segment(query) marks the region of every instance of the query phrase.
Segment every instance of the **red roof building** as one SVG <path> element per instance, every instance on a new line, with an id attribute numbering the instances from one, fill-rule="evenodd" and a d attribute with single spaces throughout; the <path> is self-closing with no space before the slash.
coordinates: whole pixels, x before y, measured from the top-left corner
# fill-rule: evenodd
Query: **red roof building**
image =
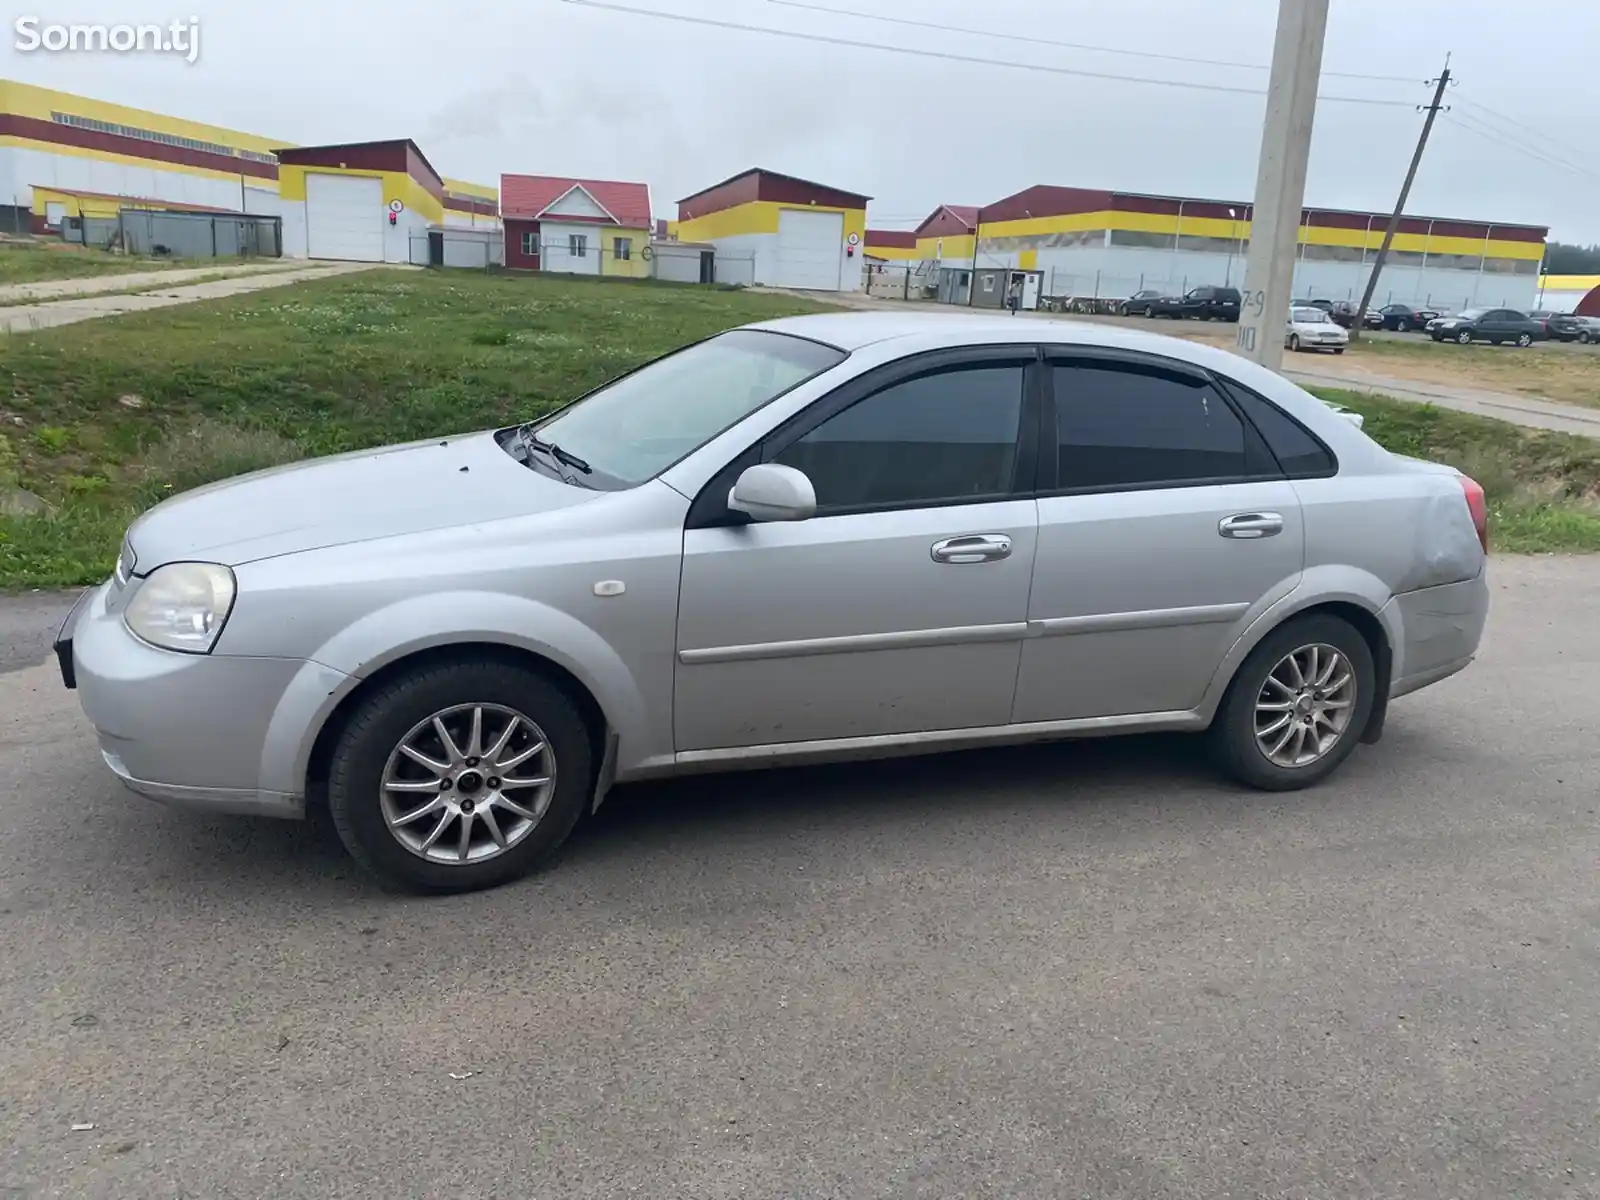
<path id="1" fill-rule="evenodd" d="M 505 232 L 505 262 L 509 268 L 636 277 L 649 275 L 647 250 L 654 224 L 647 184 L 550 176 L 504 174 L 500 183 L 500 210 Z"/>

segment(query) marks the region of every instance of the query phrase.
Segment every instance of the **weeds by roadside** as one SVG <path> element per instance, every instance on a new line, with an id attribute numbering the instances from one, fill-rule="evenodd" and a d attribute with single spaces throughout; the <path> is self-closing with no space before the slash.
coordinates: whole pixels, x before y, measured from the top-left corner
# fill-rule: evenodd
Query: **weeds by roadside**
<path id="1" fill-rule="evenodd" d="M 1358 391 L 1317 388 L 1313 392 L 1363 414 L 1366 432 L 1392 452 L 1451 464 L 1483 485 L 1490 507 L 1492 544 L 1496 550 L 1515 552 L 1600 551 L 1600 441 L 1554 432 L 1527 429 L 1496 420 Z"/>

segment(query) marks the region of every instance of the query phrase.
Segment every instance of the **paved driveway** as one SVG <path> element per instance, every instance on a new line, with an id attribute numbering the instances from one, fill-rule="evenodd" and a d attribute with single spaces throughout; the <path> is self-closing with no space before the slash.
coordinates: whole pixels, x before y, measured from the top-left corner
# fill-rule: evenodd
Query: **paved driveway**
<path id="1" fill-rule="evenodd" d="M 1184 740 L 1144 739 L 684 782 L 620 791 L 551 874 L 491 894 L 432 901 L 387 897 L 349 868 L 326 826 L 196 819 L 150 805 L 108 785 L 74 705 L 45 667 L 0 676 L 0 1080 L 0 1195 L 70 1197 L 841 1197 L 1129 1197 L 1564 1197 L 1600 1195 L 1600 913 L 1597 749 L 1600 559 L 1500 559 L 1484 659 L 1463 676 L 1397 705 L 1384 743 L 1362 751 L 1334 783 L 1298 797 L 1246 794 L 1217 782 Z"/>

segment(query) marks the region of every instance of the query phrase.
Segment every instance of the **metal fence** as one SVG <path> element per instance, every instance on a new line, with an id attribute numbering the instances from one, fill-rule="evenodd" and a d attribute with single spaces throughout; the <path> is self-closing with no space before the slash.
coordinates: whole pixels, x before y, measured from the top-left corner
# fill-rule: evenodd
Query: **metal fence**
<path id="1" fill-rule="evenodd" d="M 1084 312 L 1116 312 L 1121 302 L 1141 291 L 1151 290 L 1166 296 L 1181 296 L 1200 284 L 1243 286 L 1243 265 L 1231 278 L 1216 279 L 1211 273 L 1203 276 L 1143 274 L 1119 274 L 1102 271 L 1076 273 L 1054 267 L 1048 272 L 1042 306 L 1063 311 Z M 1432 308 L 1458 309 L 1477 305 L 1522 306 L 1518 298 L 1509 296 L 1495 297 L 1485 295 L 1481 288 L 1471 295 L 1455 295 L 1443 287 L 1421 291 L 1405 287 L 1386 289 L 1380 286 L 1372 298 L 1371 307 L 1376 308 L 1393 303 L 1410 303 Z M 1296 289 L 1295 298 L 1358 302 L 1360 298 L 1360 288 L 1331 288 L 1310 285 Z"/>
<path id="2" fill-rule="evenodd" d="M 566 238 L 554 238 L 538 242 L 512 241 L 510 259 L 503 230 L 445 227 L 410 236 L 408 258 L 412 265 L 480 269 L 526 269 L 549 273 L 616 278 L 649 278 L 669 282 L 749 286 L 755 283 L 755 254 L 729 254 L 693 243 L 659 242 L 644 246 L 631 245 L 624 255 L 593 240 L 578 247 Z"/>
<path id="3" fill-rule="evenodd" d="M 79 220 L 83 244 L 120 249 L 129 254 L 186 258 L 282 257 L 281 219 L 274 216 L 168 212 L 122 209 L 115 220 L 88 218 Z"/>
<path id="4" fill-rule="evenodd" d="M 442 227 L 409 237 L 408 260 L 413 265 L 481 269 L 501 268 L 505 266 L 505 245 L 503 232 L 494 228 Z"/>

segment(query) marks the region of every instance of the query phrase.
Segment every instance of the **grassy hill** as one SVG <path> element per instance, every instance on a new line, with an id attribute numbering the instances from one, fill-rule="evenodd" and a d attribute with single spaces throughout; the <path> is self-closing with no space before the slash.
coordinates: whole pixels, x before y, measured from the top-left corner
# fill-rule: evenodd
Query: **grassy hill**
<path id="1" fill-rule="evenodd" d="M 139 510 L 175 491 L 277 462 L 526 420 L 606 379 L 680 345 L 744 322 L 816 310 L 803 300 L 760 293 L 554 277 L 379 270 L 238 298 L 12 336 L 0 342 L 0 367 L 10 379 L 9 395 L 0 394 L 0 487 L 21 485 L 52 506 L 48 517 L 0 517 L 0 588 L 77 584 L 103 578 L 110 568 L 124 527 Z"/>

